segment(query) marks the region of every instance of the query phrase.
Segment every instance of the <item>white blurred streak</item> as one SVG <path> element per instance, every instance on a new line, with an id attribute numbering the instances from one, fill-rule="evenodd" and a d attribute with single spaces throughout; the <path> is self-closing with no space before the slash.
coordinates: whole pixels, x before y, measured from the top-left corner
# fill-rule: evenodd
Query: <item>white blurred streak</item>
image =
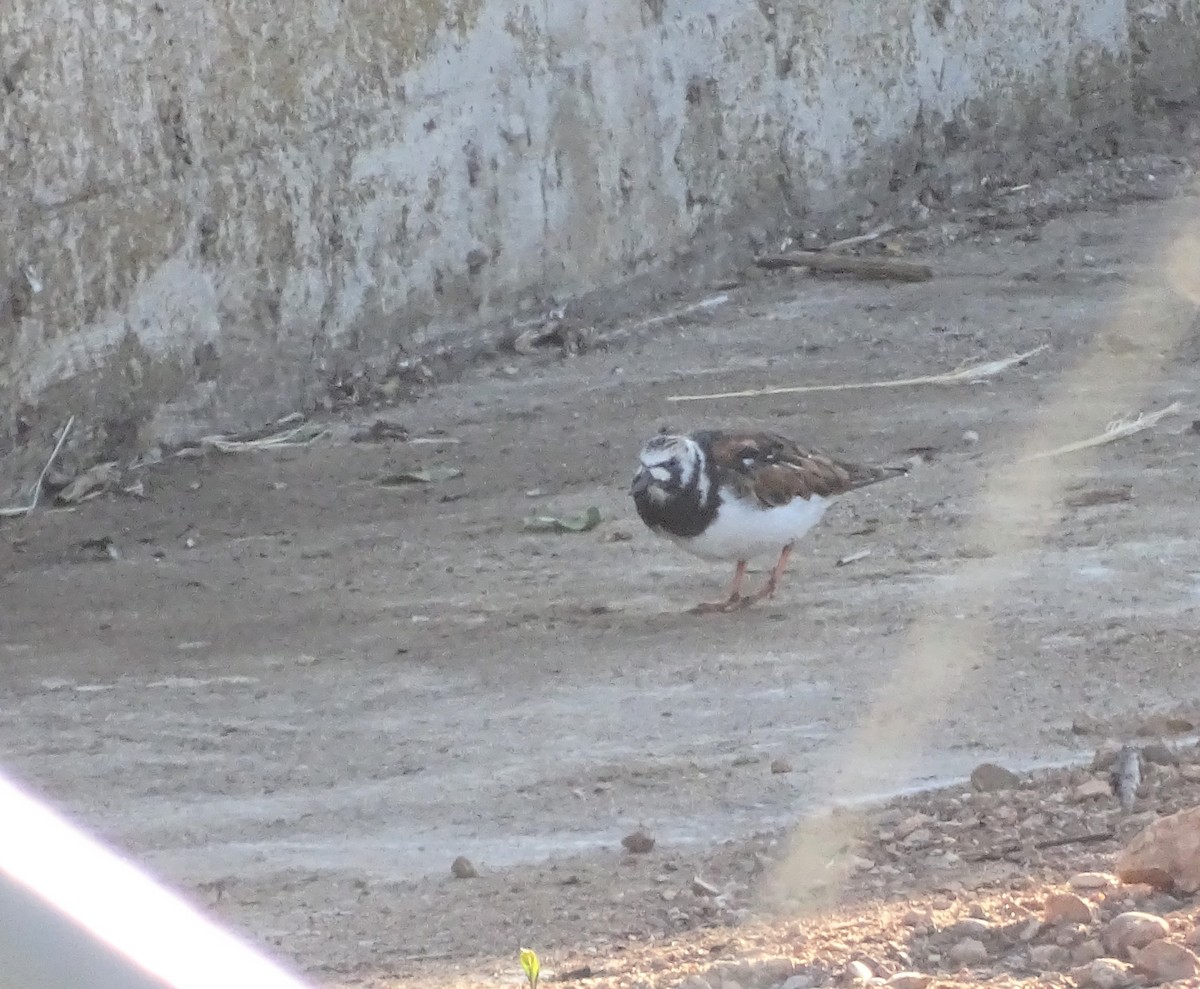
<path id="1" fill-rule="evenodd" d="M 303 983 L 210 920 L 146 874 L 70 824 L 9 781 L 0 776 L 0 989 L 279 989 L 308 989 Z"/>
<path id="2" fill-rule="evenodd" d="M 881 688 L 868 702 L 863 720 L 827 773 L 843 794 L 878 791 L 884 779 L 901 778 L 951 705 L 954 694 L 971 671 L 992 660 L 989 616 L 1012 585 L 1024 577 L 1030 553 L 1045 541 L 1058 521 L 1064 488 L 1097 452 L 1078 440 L 1104 431 L 1115 417 L 1164 402 L 1154 392 L 1176 347 L 1195 325 L 1200 296 L 1200 220 L 1194 209 L 1175 220 L 1175 229 L 1164 232 L 1165 247 L 1158 257 L 1148 258 L 1144 276 L 1115 305 L 1111 321 L 1095 333 L 1089 352 L 1064 373 L 1028 431 L 997 459 L 981 486 L 975 518 L 962 535 L 963 546 L 984 548 L 960 568 L 954 596 L 935 589 L 909 632 L 891 674 L 881 673 Z M 763 889 L 767 899 L 796 908 L 823 905 L 835 899 L 852 860 L 844 853 L 862 833 L 862 816 L 845 813 L 806 819 L 793 833 L 785 860 Z M 1079 450 L 1057 459 L 1038 458 L 1046 449 Z"/>

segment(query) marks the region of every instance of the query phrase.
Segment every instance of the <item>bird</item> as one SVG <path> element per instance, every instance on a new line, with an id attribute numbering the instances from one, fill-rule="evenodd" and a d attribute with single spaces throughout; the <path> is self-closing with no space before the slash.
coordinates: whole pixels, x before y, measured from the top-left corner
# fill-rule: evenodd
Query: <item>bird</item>
<path id="1" fill-rule="evenodd" d="M 700 603 L 690 610 L 694 613 L 730 612 L 774 596 L 796 541 L 819 522 L 834 498 L 854 489 L 908 473 L 907 467 L 869 466 L 844 461 L 772 432 L 701 430 L 685 434 L 660 433 L 644 444 L 630 490 L 638 515 L 650 530 L 702 559 L 736 562 L 732 587 L 726 600 Z M 742 595 L 742 585 L 749 560 L 770 553 L 779 555 L 765 584 L 753 594 Z"/>

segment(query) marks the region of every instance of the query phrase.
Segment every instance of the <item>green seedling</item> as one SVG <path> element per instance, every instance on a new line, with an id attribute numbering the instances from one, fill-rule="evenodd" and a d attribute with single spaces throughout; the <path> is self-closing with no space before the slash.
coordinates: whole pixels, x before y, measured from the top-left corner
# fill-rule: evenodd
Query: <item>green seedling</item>
<path id="1" fill-rule="evenodd" d="M 520 952 L 520 963 L 528 983 L 529 989 L 537 989 L 540 973 L 540 962 L 536 952 L 531 949 L 523 948 Z"/>

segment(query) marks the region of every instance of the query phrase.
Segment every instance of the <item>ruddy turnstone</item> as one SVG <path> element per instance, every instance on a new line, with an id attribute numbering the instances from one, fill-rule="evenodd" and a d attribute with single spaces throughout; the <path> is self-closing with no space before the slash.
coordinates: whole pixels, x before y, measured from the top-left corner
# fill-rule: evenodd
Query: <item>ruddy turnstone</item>
<path id="1" fill-rule="evenodd" d="M 796 541 L 818 523 L 833 499 L 845 492 L 908 472 L 906 468 L 865 466 L 842 461 L 769 432 L 698 431 L 687 435 L 660 435 L 650 440 L 640 453 L 640 466 L 630 490 L 640 518 L 651 530 L 701 558 L 737 562 L 732 587 L 727 600 L 696 605 L 693 612 L 728 611 L 773 596 Z M 777 561 L 764 587 L 749 596 L 742 596 L 741 587 L 748 561 L 765 553 L 778 553 Z"/>

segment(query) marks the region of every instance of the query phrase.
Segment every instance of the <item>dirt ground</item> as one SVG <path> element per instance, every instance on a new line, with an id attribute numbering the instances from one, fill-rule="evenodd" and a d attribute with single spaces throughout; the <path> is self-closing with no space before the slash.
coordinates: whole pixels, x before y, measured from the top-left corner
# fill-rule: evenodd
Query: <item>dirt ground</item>
<path id="1" fill-rule="evenodd" d="M 808 813 L 958 780 L 989 759 L 1021 771 L 1088 759 L 1099 738 L 1133 736 L 1151 716 L 1200 710 L 1195 634 L 1200 578 L 1196 524 L 1197 255 L 1188 245 L 1200 207 L 1185 160 L 1130 163 L 1122 190 L 1083 209 L 1045 209 L 1047 190 L 1000 191 L 994 216 L 946 217 L 888 242 L 936 268 L 931 281 L 896 285 L 753 271 L 625 323 L 578 356 L 510 354 L 423 389 L 418 401 L 330 412 L 331 439 L 284 451 L 173 457 L 125 476 L 143 481 L 144 499 L 118 493 L 0 524 L 0 655 L 5 669 L 0 744 L 7 770 L 324 985 L 516 981 L 516 947 L 535 946 L 553 969 L 661 941 L 712 958 L 760 918 L 789 830 Z M 849 495 L 802 545 L 775 601 L 742 614 L 697 618 L 684 609 L 725 589 L 728 571 L 684 556 L 640 527 L 625 490 L 641 443 L 659 428 L 726 424 L 768 427 L 857 460 L 916 463 L 912 475 Z M 938 373 L 1044 346 L 1045 350 L 982 382 L 671 403 L 667 396 L 807 383 L 861 382 Z M 1170 407 L 1182 407 L 1144 432 L 1081 452 L 1018 464 L 1018 454 L 1093 435 L 1113 419 Z M 591 507 L 604 521 L 587 534 L 526 534 L 522 517 Z M 895 881 L 931 891 L 955 875 L 900 856 Z M 441 483 L 380 486 L 389 473 L 450 465 L 463 473 Z M 354 443 L 348 435 L 379 417 L 404 425 L 408 438 Z M 670 984 L 671 952 L 614 985 Z M 1035 517 L 1007 498 L 1027 479 L 1050 513 Z M 649 856 L 625 854 L 620 839 L 640 826 L 658 842 Z M 782 897 L 796 905 L 813 892 L 810 869 Z M 455 881 L 449 864 L 462 854 L 482 877 Z M 881 897 L 883 889 L 851 882 L 846 895 Z M 1090 173 L 1070 175 L 1078 199 Z M 719 891 L 695 893 L 694 874 Z"/>

